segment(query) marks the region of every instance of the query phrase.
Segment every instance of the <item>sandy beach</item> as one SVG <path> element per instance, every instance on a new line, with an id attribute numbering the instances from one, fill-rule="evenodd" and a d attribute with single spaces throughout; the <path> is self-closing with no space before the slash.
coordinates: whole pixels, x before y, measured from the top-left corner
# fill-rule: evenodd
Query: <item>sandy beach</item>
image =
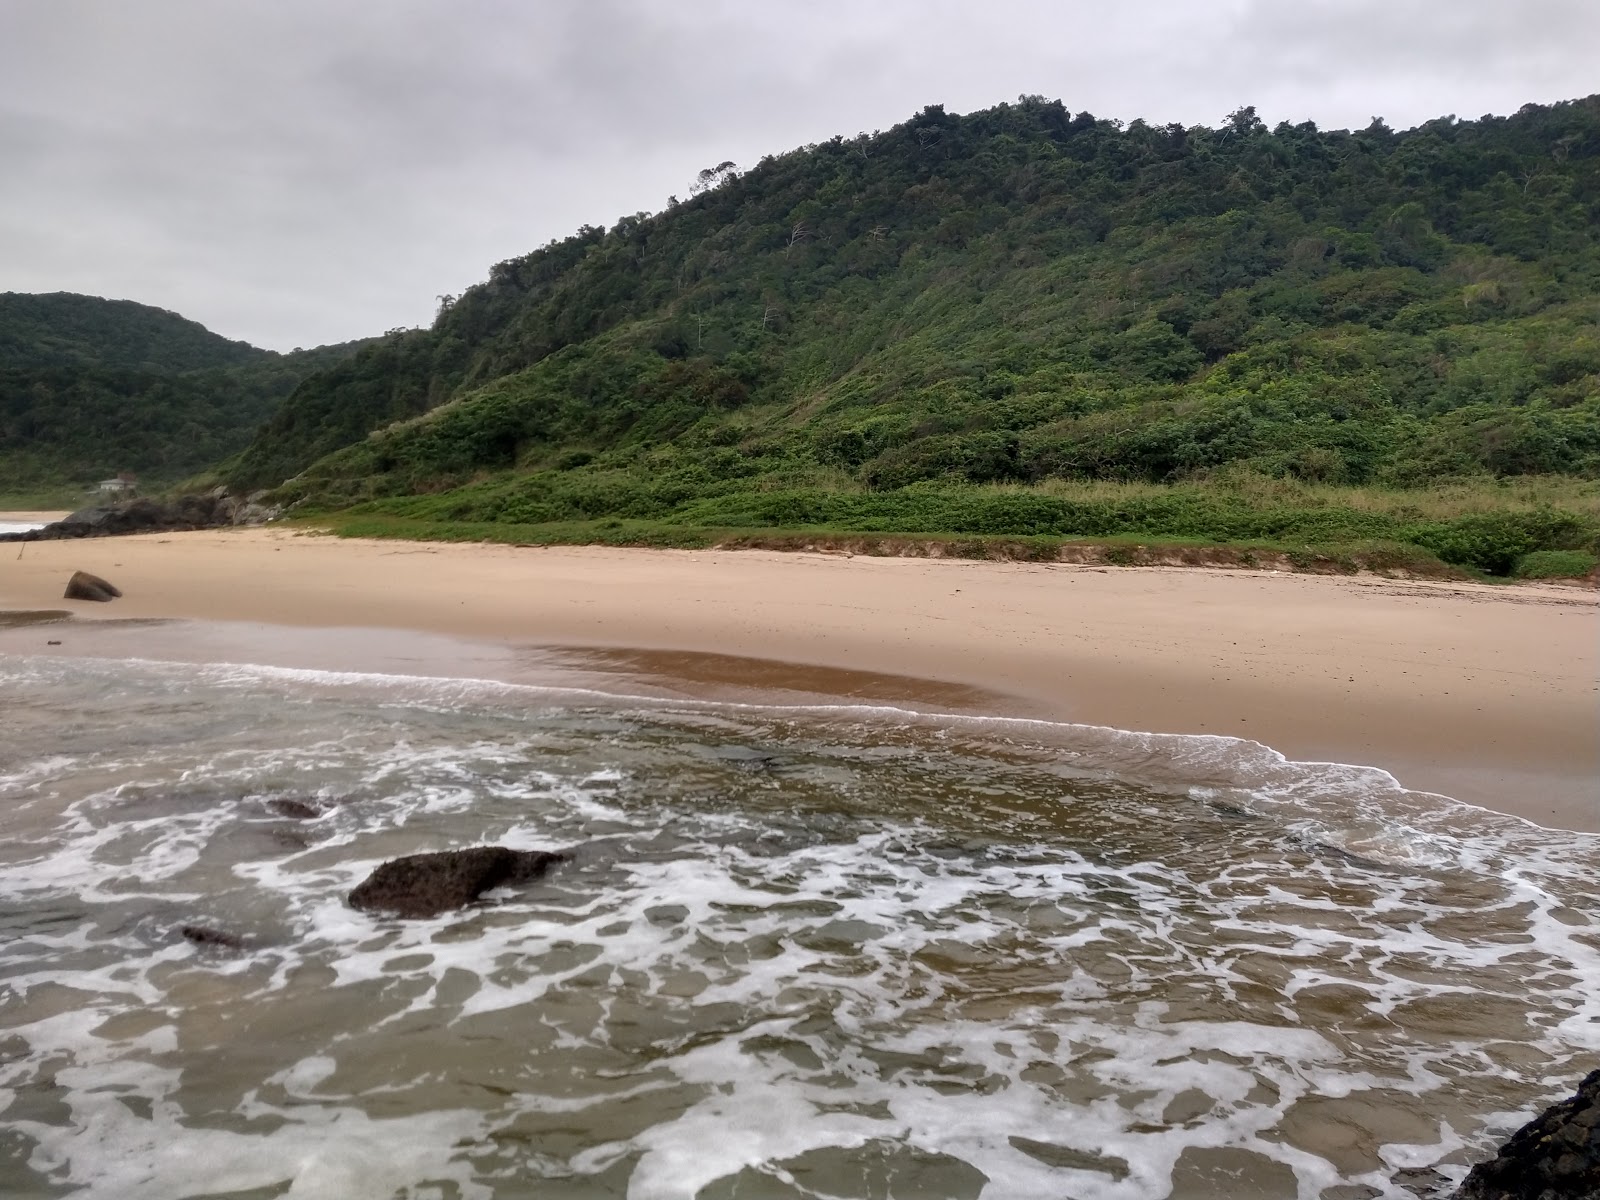
<path id="1" fill-rule="evenodd" d="M 1555 586 L 1499 586 L 1202 570 L 1128 569 L 775 553 L 453 545 L 348 540 L 266 528 L 0 546 L 0 610 L 65 610 L 103 625 L 0 628 L 0 651 L 229 657 L 228 638 L 187 631 L 179 641 L 146 618 L 256 623 L 252 636 L 231 645 L 277 646 L 284 665 L 384 668 L 427 656 L 430 673 L 505 674 L 510 647 L 594 648 L 585 666 L 617 678 L 678 677 L 686 689 L 783 688 L 1156 731 L 1228 735 L 1262 741 L 1292 758 L 1381 765 L 1410 787 L 1433 790 L 1563 828 L 1600 832 L 1600 623 L 1595 593 Z M 62 586 L 74 568 L 104 575 L 126 592 L 111 606 L 62 601 Z M 314 632 L 357 629 L 429 634 L 413 638 Z"/>

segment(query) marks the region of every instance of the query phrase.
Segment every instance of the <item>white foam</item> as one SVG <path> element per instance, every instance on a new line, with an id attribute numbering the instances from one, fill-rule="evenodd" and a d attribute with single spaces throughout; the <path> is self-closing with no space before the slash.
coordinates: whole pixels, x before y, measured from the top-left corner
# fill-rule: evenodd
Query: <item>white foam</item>
<path id="1" fill-rule="evenodd" d="M 399 1194 L 417 1194 L 418 1183 L 453 1183 L 464 1200 L 490 1200 L 492 1189 L 474 1180 L 470 1162 L 458 1158 L 457 1145 L 483 1136 L 485 1124 L 477 1114 L 461 1111 L 438 1111 L 406 1117 L 375 1119 L 355 1108 L 301 1108 L 270 1133 L 243 1133 L 185 1125 L 171 1105 L 159 1107 L 153 1120 L 138 1117 L 114 1094 L 86 1090 L 73 1093 L 71 1128 L 24 1122 L 16 1126 L 38 1142 L 30 1165 L 75 1186 L 79 1200 L 170 1200 L 181 1196 L 239 1192 L 289 1184 L 285 1196 L 301 1200 L 390 1200 Z"/>
<path id="2" fill-rule="evenodd" d="M 515 683 L 491 679 L 327 670 L 246 663 L 176 664 L 153 660 L 80 658 L 70 661 L 116 672 L 130 665 L 223 686 L 253 688 L 268 681 L 336 692 L 344 689 L 377 690 L 401 706 L 479 706 L 501 700 L 534 700 L 553 710 L 594 703 L 619 711 L 670 712 L 679 715 L 747 714 L 809 721 L 836 719 L 867 725 L 1046 737 L 1069 758 L 1073 774 L 1131 779 L 1145 786 L 1166 786 L 1192 795 L 1228 798 L 1259 810 L 1276 809 L 1283 819 L 1305 819 L 1308 832 L 1328 835 L 1338 847 L 1404 865 L 1434 865 L 1449 852 L 1449 828 L 1461 821 L 1503 826 L 1518 823 L 1540 828 L 1524 819 L 1469 805 L 1446 796 L 1409 790 L 1382 768 L 1345 763 L 1292 760 L 1262 743 L 1224 735 L 1154 733 L 1041 719 L 917 710 L 894 705 L 848 703 L 793 705 L 659 697 L 576 687 Z M 1357 798 L 1361 817 L 1374 826 L 1352 832 L 1325 820 L 1331 807 L 1343 812 Z M 14 656 L 24 672 L 63 660 Z M 1600 834 L 1562 833 L 1600 841 Z"/>
<path id="3" fill-rule="evenodd" d="M 1232 1148 L 1292 1173 L 1301 1196 L 1360 1182 L 1396 1197 L 1383 1168 L 1431 1165 L 1483 1143 L 1498 1115 L 1461 1109 L 1459 1079 L 1469 1070 L 1523 1095 L 1571 1073 L 1598 1045 L 1600 1009 L 1583 982 L 1598 977 L 1596 844 L 1435 804 L 1364 768 L 1312 770 L 1252 744 L 835 705 L 805 710 L 583 699 L 509 685 L 152 666 L 183 719 L 221 731 L 136 751 L 120 744 L 27 763 L 31 827 L 6 847 L 0 894 L 20 907 L 62 905 L 71 918 L 0 946 L 8 971 L 5 1022 L 28 1049 L 0 1068 L 0 1123 L 34 1140 L 33 1170 L 93 1198 L 291 1186 L 290 1195 L 386 1195 L 430 1181 L 491 1197 L 498 1180 L 611 1173 L 631 1159 L 630 1196 L 680 1196 L 746 1170 L 784 1180 L 807 1153 L 951 1155 L 987 1177 L 990 1196 L 1162 1197 L 1187 1150 Z M 548 883 L 427 922 L 386 922 L 351 910 L 343 896 L 372 866 L 398 852 L 488 842 L 577 852 Z M 1295 1104 L 1373 1092 L 1412 1096 L 1420 1112 L 1452 1110 L 1433 1141 L 1372 1140 L 1369 1169 L 1345 1171 L 1280 1132 Z M 297 1040 L 283 1061 L 240 1057 L 241 1093 L 191 1098 L 197 1047 L 214 1044 L 217 1014 L 278 1014 Z M 231 840 L 280 825 L 258 800 L 274 793 L 335 797 L 306 849 L 230 855 Z M 221 956 L 158 935 L 209 902 L 247 923 L 248 952 Z M 1465 1035 L 1448 1027 L 1453 1003 L 1517 1006 L 1528 1027 Z M 555 1114 L 593 1137 L 546 1152 L 523 1123 Z M 30 686 L 57 687 L 126 666 L 43 668 Z M 69 1117 L 46 1120 L 27 1106 L 49 1079 Z M 271 718 L 257 731 L 205 713 L 225 703 Z M 1057 1147 L 1074 1166 L 1051 1165 L 1015 1141 Z M 475 1072 L 506 1077 L 466 1105 Z M 106 1033 L 136 1016 L 156 1022 L 133 1038 Z M 1319 1015 L 1331 989 L 1353 1016 Z M 1201 1116 L 1167 1117 L 1198 1093 Z M 1396 801 L 1399 822 L 1372 815 Z"/>

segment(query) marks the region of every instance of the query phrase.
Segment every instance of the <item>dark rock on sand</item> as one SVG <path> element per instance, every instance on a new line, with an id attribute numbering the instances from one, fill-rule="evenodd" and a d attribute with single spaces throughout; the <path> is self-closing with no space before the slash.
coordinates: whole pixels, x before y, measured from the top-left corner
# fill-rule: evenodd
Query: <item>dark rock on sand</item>
<path id="1" fill-rule="evenodd" d="M 1553 1105 L 1510 1137 L 1495 1158 L 1474 1167 L 1454 1195 L 1454 1200 L 1594 1200 L 1600 1196 L 1600 1069 L 1587 1075 L 1574 1095 Z"/>
<path id="2" fill-rule="evenodd" d="M 101 602 L 108 602 L 123 595 L 120 589 L 102 578 L 83 571 L 77 571 L 70 577 L 64 593 L 64 598 L 68 599 Z"/>
<path id="3" fill-rule="evenodd" d="M 182 926 L 179 931 L 182 937 L 196 946 L 238 950 L 244 947 L 243 939 L 237 935 L 206 926 L 190 924 Z"/>
<path id="4" fill-rule="evenodd" d="M 358 909 L 385 912 L 404 917 L 426 918 L 465 906 L 493 888 L 530 882 L 543 876 L 554 865 L 569 858 L 561 852 L 531 852 L 499 847 L 475 847 L 466 849 L 407 856 L 384 863 L 348 895 L 349 903 Z"/>

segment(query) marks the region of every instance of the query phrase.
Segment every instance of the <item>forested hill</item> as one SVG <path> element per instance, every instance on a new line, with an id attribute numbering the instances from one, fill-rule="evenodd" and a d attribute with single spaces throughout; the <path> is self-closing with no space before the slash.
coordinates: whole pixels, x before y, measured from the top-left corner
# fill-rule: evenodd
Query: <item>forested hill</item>
<path id="1" fill-rule="evenodd" d="M 76 487 L 121 471 L 134 472 L 150 483 L 172 483 L 237 452 L 302 379 L 341 360 L 361 343 L 282 355 L 222 337 L 175 313 L 132 302 L 65 293 L 43 294 L 0 293 L 0 494 Z"/>
<path id="2" fill-rule="evenodd" d="M 697 194 L 659 214 L 631 216 L 493 267 L 489 279 L 443 307 L 432 329 L 392 334 L 300 387 L 230 470 L 239 483 L 278 484 L 344 444 L 296 485 L 331 502 L 445 489 L 509 470 L 518 479 L 462 496 L 460 517 L 554 521 L 614 514 L 669 519 L 684 503 L 715 495 L 1066 479 L 1178 481 L 1239 463 L 1268 476 L 1405 485 L 1451 476 L 1600 472 L 1600 96 L 1470 121 L 1442 118 L 1411 130 L 1323 131 L 1308 123 L 1267 127 L 1245 108 L 1216 129 L 1112 122 L 1035 98 L 960 117 L 933 106 L 886 133 L 832 141 L 763 160 L 741 175 L 728 164 L 703 172 Z M 368 430 L 435 410 L 367 439 Z"/>
<path id="3" fill-rule="evenodd" d="M 176 313 L 126 300 L 111 300 L 71 293 L 0 293 L 0 364 L 10 369 L 77 366 L 125 368 L 177 372 L 232 366 L 273 356 L 242 341 L 231 341 Z"/>

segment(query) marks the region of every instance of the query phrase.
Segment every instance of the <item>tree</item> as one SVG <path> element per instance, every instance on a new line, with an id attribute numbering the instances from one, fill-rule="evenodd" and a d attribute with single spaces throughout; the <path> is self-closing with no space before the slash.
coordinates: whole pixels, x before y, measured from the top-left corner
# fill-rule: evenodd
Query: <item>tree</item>
<path id="1" fill-rule="evenodd" d="M 731 179 L 737 178 L 736 164 L 728 159 L 714 166 L 702 169 L 697 173 L 696 180 L 690 187 L 690 195 L 698 195 L 713 189 Z"/>
<path id="2" fill-rule="evenodd" d="M 1227 129 L 1237 136 L 1244 137 L 1266 130 L 1264 123 L 1258 116 L 1254 105 L 1240 107 L 1227 116 Z"/>

